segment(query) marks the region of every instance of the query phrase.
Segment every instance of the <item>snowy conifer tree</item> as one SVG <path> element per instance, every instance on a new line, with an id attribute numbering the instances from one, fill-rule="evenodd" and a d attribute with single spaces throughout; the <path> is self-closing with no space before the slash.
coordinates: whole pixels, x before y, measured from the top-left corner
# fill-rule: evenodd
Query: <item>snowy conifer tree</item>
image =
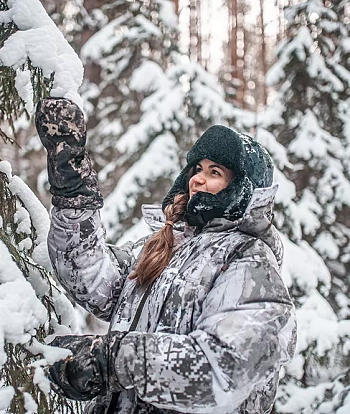
<path id="1" fill-rule="evenodd" d="M 49 214 L 25 183 L 18 176 L 12 176 L 10 163 L 0 160 L 0 321 L 0 408 L 1 412 L 21 413 L 25 412 L 30 413 L 38 412 L 48 414 L 59 412 L 73 414 L 81 412 L 80 404 L 68 400 L 51 391 L 49 381 L 46 376 L 47 364 L 51 364 L 60 358 L 67 356 L 67 351 L 55 349 L 44 344 L 50 341 L 50 334 L 70 334 L 75 328 L 75 313 L 72 305 L 56 285 L 50 274 L 51 266 L 47 251 L 46 240 L 49 227 Z"/>
<path id="2" fill-rule="evenodd" d="M 288 37 L 279 45 L 278 60 L 269 73 L 268 78 L 269 85 L 278 85 L 279 91 L 275 106 L 284 122 L 278 126 L 272 124 L 269 128 L 287 149 L 289 158 L 294 165 L 294 170 L 285 173 L 296 186 L 296 196 L 295 201 L 298 206 L 293 213 L 299 225 L 294 229 L 288 229 L 289 234 L 295 239 L 302 237 L 310 242 L 325 260 L 333 276 L 333 284 L 340 284 L 343 291 L 349 287 L 350 260 L 349 250 L 350 234 L 350 173 L 348 164 L 350 143 L 347 128 L 348 123 L 350 75 L 346 54 L 346 47 L 349 43 L 349 27 L 345 25 L 346 2 L 335 1 L 326 7 L 321 0 L 312 0 L 289 9 L 287 15 L 289 19 Z M 345 315 L 350 310 L 342 309 L 344 300 L 340 299 L 332 305 Z"/>
<path id="3" fill-rule="evenodd" d="M 277 61 L 268 74 L 267 79 L 269 84 L 277 89 L 277 96 L 272 106 L 261 116 L 257 133 L 263 141 L 272 133 L 286 149 L 281 160 L 275 160 L 284 174 L 276 178 L 286 177 L 289 181 L 289 191 L 279 198 L 279 210 L 276 214 L 276 224 L 300 247 L 307 246 L 306 241 L 322 256 L 330 271 L 311 275 L 304 257 L 300 256 L 290 267 L 292 280 L 290 291 L 296 303 L 299 323 L 297 353 L 291 365 L 287 367 L 280 389 L 276 409 L 277 413 L 344 413 L 349 411 L 349 361 L 348 352 L 350 331 L 349 320 L 343 320 L 349 316 L 349 223 L 350 192 L 348 123 L 349 105 L 349 72 L 346 64 L 348 57 L 349 32 L 346 26 L 346 3 L 341 1 L 325 2 L 318 0 L 311 0 L 287 9 L 288 25 L 287 38 L 278 46 Z M 288 241 L 285 258 L 288 263 Z"/>
<path id="4" fill-rule="evenodd" d="M 182 164 L 184 152 L 206 127 L 216 122 L 225 123 L 232 113 L 232 107 L 225 102 L 225 94 L 215 78 L 198 65 L 179 53 L 177 43 L 177 19 L 172 0 L 156 0 L 149 2 L 115 2 L 102 8 L 107 23 L 82 47 L 82 56 L 88 67 L 93 61 L 100 74 L 92 76 L 98 83 L 89 82 L 84 85 L 85 96 L 90 102 L 86 106 L 89 117 L 89 147 L 99 173 L 100 183 L 105 194 L 111 194 L 107 197 L 103 217 L 110 240 L 115 241 L 135 222 L 135 217 L 140 217 L 142 203 L 161 201 Z"/>
<path id="5" fill-rule="evenodd" d="M 76 330 L 75 312 L 70 302 L 57 286 L 50 274 L 51 266 L 47 250 L 46 240 L 49 227 L 49 217 L 47 211 L 28 187 L 18 176 L 13 176 L 9 162 L 0 160 L 0 365 L 0 411 L 15 413 L 81 413 L 81 404 L 70 401 L 50 391 L 50 383 L 45 373 L 48 365 L 68 356 L 69 352 L 48 346 L 53 334 L 66 334 Z M 37 96 L 36 81 L 51 83 L 53 96 L 65 96 L 74 100 L 82 106 L 82 101 L 77 91 L 82 79 L 82 67 L 81 62 L 46 13 L 39 0 L 14 0 L 7 2 L 1 1 L 0 18 L 0 68 L 2 75 L 0 87 L 1 103 L 1 115 L 7 120 L 20 118 L 24 109 L 31 115 Z M 15 92 L 14 100 L 7 102 L 8 94 L 7 83 Z"/>

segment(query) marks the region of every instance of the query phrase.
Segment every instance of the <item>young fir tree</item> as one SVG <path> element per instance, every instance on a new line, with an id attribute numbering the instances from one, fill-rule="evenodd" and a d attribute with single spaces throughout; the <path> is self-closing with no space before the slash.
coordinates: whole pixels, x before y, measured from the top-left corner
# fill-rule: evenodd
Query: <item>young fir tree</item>
<path id="1" fill-rule="evenodd" d="M 350 381 L 348 352 L 350 331 L 348 318 L 349 312 L 349 227 L 350 185 L 348 124 L 349 102 L 349 88 L 348 53 L 349 35 L 347 22 L 346 1 L 324 2 L 320 0 L 309 0 L 286 10 L 288 20 L 287 36 L 278 46 L 277 61 L 268 73 L 267 82 L 277 89 L 277 98 L 261 119 L 260 128 L 257 132 L 264 140 L 271 132 L 285 148 L 289 163 L 281 163 L 282 172 L 293 184 L 288 196 L 279 200 L 276 222 L 280 229 L 301 246 L 307 241 L 323 258 L 330 272 L 327 278 L 318 274 L 310 275 L 302 256 L 291 266 L 292 283 L 290 290 L 296 302 L 299 324 L 299 336 L 296 358 L 287 369 L 280 388 L 276 409 L 277 413 L 346 413 L 349 409 L 349 397 Z M 304 267 L 305 276 L 301 278 L 297 276 L 299 266 Z"/>

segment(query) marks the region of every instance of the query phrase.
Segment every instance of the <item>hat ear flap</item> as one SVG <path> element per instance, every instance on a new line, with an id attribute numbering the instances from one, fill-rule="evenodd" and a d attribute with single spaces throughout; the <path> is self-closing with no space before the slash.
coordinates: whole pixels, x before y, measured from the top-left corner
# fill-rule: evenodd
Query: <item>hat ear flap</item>
<path id="1" fill-rule="evenodd" d="M 246 176 L 244 177 L 238 177 L 237 179 L 233 179 L 229 185 L 222 191 L 221 198 L 226 201 L 224 210 L 223 217 L 228 219 L 232 221 L 237 219 L 242 218 L 249 203 L 251 199 L 254 190 L 254 186 L 251 180 Z"/>
<path id="2" fill-rule="evenodd" d="M 162 204 L 162 210 L 164 211 L 166 206 L 172 204 L 176 195 L 179 194 L 188 194 L 189 192 L 189 181 L 192 175 L 193 168 L 189 165 L 188 165 L 182 170 L 167 194 L 164 198 Z"/>

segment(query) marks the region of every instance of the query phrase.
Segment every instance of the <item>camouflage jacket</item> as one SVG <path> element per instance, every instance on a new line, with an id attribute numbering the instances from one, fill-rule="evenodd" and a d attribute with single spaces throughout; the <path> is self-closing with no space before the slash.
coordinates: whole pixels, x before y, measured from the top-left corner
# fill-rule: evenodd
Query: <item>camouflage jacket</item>
<path id="1" fill-rule="evenodd" d="M 232 222 L 225 219 L 213 219 L 198 233 L 186 225 L 177 228 L 175 252 L 168 266 L 152 286 L 135 330 L 125 336 L 115 360 L 115 372 L 111 374 L 125 389 L 113 403 L 113 410 L 108 412 L 128 414 L 167 413 L 267 414 L 271 410 L 276 393 L 280 368 L 292 358 L 296 339 L 296 323 L 294 307 L 280 275 L 283 246 L 273 226 L 259 238 L 249 235 L 249 226 L 259 229 L 259 223 Z M 76 302 L 100 318 L 110 321 L 112 330 L 128 331 L 145 290 L 128 278 L 143 242 L 127 244 L 120 248 L 108 246 L 105 242 L 99 211 L 53 208 L 52 223 L 48 241 L 50 256 L 59 280 Z M 156 230 L 163 225 L 163 215 L 159 207 L 148 206 L 144 210 L 145 220 Z M 87 404 L 86 413 L 104 413 L 109 394 Z"/>

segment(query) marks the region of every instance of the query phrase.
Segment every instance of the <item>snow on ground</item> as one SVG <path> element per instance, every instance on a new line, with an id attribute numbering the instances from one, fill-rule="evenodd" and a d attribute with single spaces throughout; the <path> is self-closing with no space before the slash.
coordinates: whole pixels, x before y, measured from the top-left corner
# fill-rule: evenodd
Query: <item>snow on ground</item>
<path id="1" fill-rule="evenodd" d="M 25 102 L 26 108 L 30 113 L 33 109 L 33 95 L 27 72 L 21 71 L 21 67 L 29 58 L 34 66 L 41 68 L 45 77 L 49 78 L 51 74 L 55 73 L 53 86 L 50 96 L 70 98 L 83 109 L 83 102 L 77 91 L 83 81 L 83 67 L 79 58 L 48 15 L 39 0 L 13 0 L 8 2 L 9 10 L 0 11 L 0 24 L 14 22 L 19 30 L 7 39 L 0 51 L 0 64 L 16 70 L 16 87 L 20 96 Z"/>

